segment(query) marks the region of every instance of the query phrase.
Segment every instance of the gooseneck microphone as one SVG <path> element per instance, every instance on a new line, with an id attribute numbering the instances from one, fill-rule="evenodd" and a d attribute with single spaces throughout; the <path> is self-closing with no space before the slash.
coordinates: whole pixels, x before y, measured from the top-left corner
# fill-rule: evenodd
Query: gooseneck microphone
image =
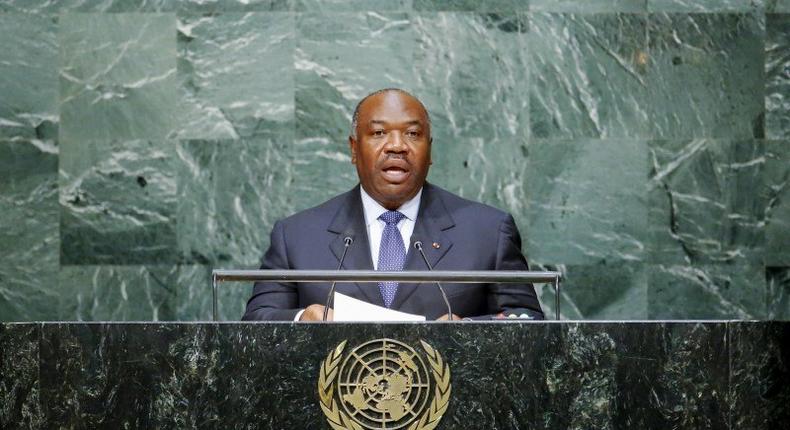
<path id="1" fill-rule="evenodd" d="M 436 281 L 437 286 L 447 307 L 448 315 L 448 320 L 452 321 L 453 315 L 450 303 L 446 294 L 440 282 Z M 414 242 L 414 246 L 419 252 L 421 256 L 429 270 L 430 271 L 434 271 L 428 260 L 423 250 L 422 242 L 418 240 Z"/>
<path id="2" fill-rule="evenodd" d="M 336 287 L 336 281 L 333 281 L 328 294 L 327 297 L 324 311 L 322 321 L 327 321 L 328 314 L 330 303 L 332 300 Z M 339 264 L 337 270 L 341 269 L 348 250 L 350 246 L 353 242 L 353 236 L 346 236 L 344 239 L 344 247 L 342 255 L 340 259 Z"/>

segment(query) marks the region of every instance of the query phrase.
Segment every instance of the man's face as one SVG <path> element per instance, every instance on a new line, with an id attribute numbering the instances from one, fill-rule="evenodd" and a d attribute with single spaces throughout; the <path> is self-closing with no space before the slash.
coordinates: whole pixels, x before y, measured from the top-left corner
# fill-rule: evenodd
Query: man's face
<path id="1" fill-rule="evenodd" d="M 431 163 L 430 151 L 431 147 L 430 131 L 426 113 L 420 103 L 412 97 L 397 91 L 390 91 L 367 98 L 360 107 L 355 139 L 349 137 L 352 159 L 352 163 L 356 165 L 358 175 L 362 186 L 369 195 L 387 209 L 395 210 L 408 200 L 415 196 L 424 183 Z"/>

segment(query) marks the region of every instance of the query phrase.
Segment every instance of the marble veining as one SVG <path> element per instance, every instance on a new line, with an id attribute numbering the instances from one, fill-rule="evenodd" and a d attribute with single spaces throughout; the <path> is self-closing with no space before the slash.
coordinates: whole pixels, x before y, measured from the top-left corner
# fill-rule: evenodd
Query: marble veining
<path id="1" fill-rule="evenodd" d="M 0 415 L 4 425 L 44 428 L 55 426 L 205 427 L 327 428 L 315 394 L 318 363 L 343 339 L 354 345 L 374 338 L 389 337 L 414 345 L 425 339 L 442 354 L 452 371 L 452 400 L 440 427 L 447 429 L 489 428 L 496 429 L 530 428 L 545 429 L 592 428 L 773 429 L 785 421 L 788 395 L 788 323 L 747 322 L 660 322 L 409 324 L 338 324 L 332 325 L 262 324 L 83 324 L 4 324 L 0 326 L 0 398 L 5 406 Z"/>
<path id="2" fill-rule="evenodd" d="M 372 89 L 396 85 L 419 95 L 433 115 L 433 163 L 428 180 L 461 195 L 511 212 L 519 228 L 524 252 L 534 267 L 558 268 L 566 274 L 562 316 L 569 319 L 718 318 L 787 318 L 785 273 L 788 269 L 788 105 L 788 0 L 585 0 L 399 0 L 395 1 L 275 0 L 11 0 L 0 3 L 0 252 L 0 321 L 131 319 L 204 320 L 211 317 L 210 269 L 257 267 L 274 221 L 352 188 L 358 182 L 348 152 L 349 123 L 355 102 Z M 238 319 L 252 285 L 240 283 L 220 287 L 219 315 L 226 320 Z M 554 296 L 551 287 L 538 286 L 544 308 L 551 313 Z"/>

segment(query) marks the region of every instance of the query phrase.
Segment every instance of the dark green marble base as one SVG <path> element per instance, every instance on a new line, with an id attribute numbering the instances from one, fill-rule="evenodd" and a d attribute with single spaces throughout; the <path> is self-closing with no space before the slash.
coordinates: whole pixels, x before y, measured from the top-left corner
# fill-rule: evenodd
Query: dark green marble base
<path id="1" fill-rule="evenodd" d="M 100 427 L 113 428 L 328 428 L 318 404 L 316 389 L 319 362 L 343 339 L 352 345 L 387 336 L 416 346 L 421 338 L 434 346 L 446 359 L 452 371 L 452 399 L 440 429 L 599 429 L 603 428 L 678 429 L 777 429 L 787 422 L 790 387 L 790 323 L 729 322 L 547 323 L 377 324 L 132 324 L 0 324 L 0 425 L 4 428 Z"/>

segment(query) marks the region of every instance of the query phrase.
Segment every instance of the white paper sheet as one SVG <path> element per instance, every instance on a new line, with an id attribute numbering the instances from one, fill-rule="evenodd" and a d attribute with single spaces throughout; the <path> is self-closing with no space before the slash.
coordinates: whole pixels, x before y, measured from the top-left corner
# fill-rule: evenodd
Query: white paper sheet
<path id="1" fill-rule="evenodd" d="M 397 311 L 375 305 L 335 292 L 334 297 L 334 321 L 355 322 L 407 321 L 425 321 L 425 316 L 411 314 Z"/>

